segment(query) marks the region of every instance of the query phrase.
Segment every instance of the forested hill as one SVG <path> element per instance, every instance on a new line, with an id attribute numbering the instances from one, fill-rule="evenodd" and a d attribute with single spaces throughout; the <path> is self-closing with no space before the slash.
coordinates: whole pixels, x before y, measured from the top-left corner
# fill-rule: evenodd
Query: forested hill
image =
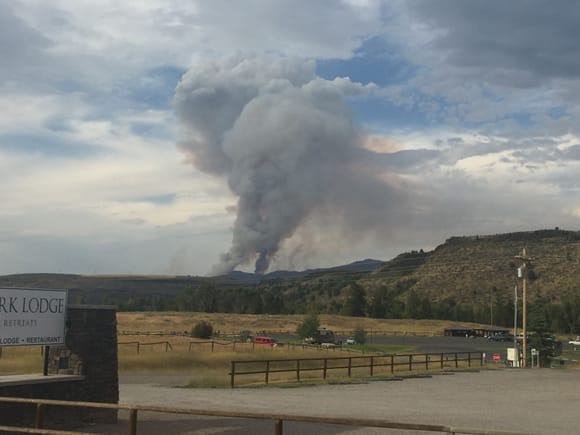
<path id="1" fill-rule="evenodd" d="M 99 303 L 118 304 L 122 310 L 169 310 L 256 313 L 303 313 L 309 311 L 346 314 L 355 316 L 429 318 L 510 324 L 513 320 L 513 299 L 517 267 L 523 263 L 517 257 L 525 246 L 528 256 L 533 258 L 528 267 L 529 302 L 554 328 L 569 331 L 580 329 L 580 232 L 555 229 L 482 236 L 452 237 L 432 251 L 415 251 L 401 254 L 390 261 L 365 260 L 344 266 L 300 272 L 274 272 L 264 276 L 237 273 L 213 278 L 181 276 L 92 276 L 49 274 L 27 274 L 0 276 L 1 287 L 69 288 L 72 303 Z"/>

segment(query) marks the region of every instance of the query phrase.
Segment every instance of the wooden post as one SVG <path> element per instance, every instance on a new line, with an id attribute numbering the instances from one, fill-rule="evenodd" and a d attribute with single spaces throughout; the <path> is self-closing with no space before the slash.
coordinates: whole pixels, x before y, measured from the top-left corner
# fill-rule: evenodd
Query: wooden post
<path id="1" fill-rule="evenodd" d="M 270 360 L 266 361 L 265 382 L 267 385 L 269 381 L 269 374 Z"/>
<path id="2" fill-rule="evenodd" d="M 483 367 L 483 352 L 480 352 L 480 366 Z"/>
<path id="3" fill-rule="evenodd" d="M 230 373 L 231 379 L 230 378 L 231 388 L 234 388 L 235 370 L 235 361 L 232 361 L 231 364 L 231 371 Z"/>
<path id="4" fill-rule="evenodd" d="M 137 342 L 137 354 L 141 353 L 140 352 L 140 342 Z"/>
<path id="5" fill-rule="evenodd" d="M 327 361 L 328 361 L 325 357 L 323 367 L 323 379 L 326 380 L 327 376 Z"/>
<path id="6" fill-rule="evenodd" d="M 468 367 L 471 367 L 471 352 L 468 352 Z"/>
<path id="7" fill-rule="evenodd" d="M 425 354 L 425 367 L 428 372 L 429 369 L 429 354 Z"/>
<path id="8" fill-rule="evenodd" d="M 441 353 L 440 358 L 440 367 L 443 371 L 444 367 L 444 355 L 445 354 Z"/>
<path id="9" fill-rule="evenodd" d="M 351 377 L 352 359 L 352 357 L 349 357 L 348 360 L 348 377 Z"/>
<path id="10" fill-rule="evenodd" d="M 129 431 L 129 435 L 137 435 L 137 410 L 135 409 L 131 409 L 130 412 Z"/>
<path id="11" fill-rule="evenodd" d="M 458 354 L 457 352 L 454 354 L 455 358 L 455 368 L 458 368 Z"/>
<path id="12" fill-rule="evenodd" d="M 36 416 L 35 427 L 39 429 L 43 429 L 44 417 L 44 409 L 45 409 L 43 404 L 37 403 L 36 410 Z"/>
<path id="13" fill-rule="evenodd" d="M 391 374 L 395 373 L 394 372 L 394 355 L 392 355 L 390 356 L 391 368 Z"/>
<path id="14" fill-rule="evenodd" d="M 411 353 L 409 356 L 409 371 L 412 371 L 412 361 L 413 357 Z"/>
<path id="15" fill-rule="evenodd" d="M 46 376 L 48 375 L 49 357 L 49 346 L 44 346 L 45 350 L 44 352 L 43 365 L 43 375 Z"/>
<path id="16" fill-rule="evenodd" d="M 374 373 L 374 356 L 371 356 L 370 359 L 370 376 L 372 377 Z"/>
<path id="17" fill-rule="evenodd" d="M 283 420 L 275 420 L 275 435 L 283 435 Z"/>
<path id="18" fill-rule="evenodd" d="M 297 366 L 296 371 L 297 381 L 300 382 L 300 360 L 298 359 L 295 361 L 297 362 Z"/>

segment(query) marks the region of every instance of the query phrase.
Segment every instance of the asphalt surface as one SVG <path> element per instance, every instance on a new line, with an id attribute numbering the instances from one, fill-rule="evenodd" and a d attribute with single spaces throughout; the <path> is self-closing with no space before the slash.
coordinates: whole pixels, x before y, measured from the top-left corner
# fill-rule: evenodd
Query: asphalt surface
<path id="1" fill-rule="evenodd" d="M 549 369 L 502 369 L 405 380 L 401 381 L 374 381 L 359 384 L 329 385 L 291 388 L 195 389 L 175 388 L 186 379 L 182 376 L 121 376 L 120 401 L 124 403 L 216 410 L 349 418 L 386 419 L 399 422 L 433 424 L 466 428 L 506 430 L 532 434 L 567 435 L 580 433 L 578 414 L 580 403 L 580 371 Z M 273 421 L 165 415 L 141 413 L 139 417 L 138 433 L 142 435 L 165 434 L 273 434 Z M 351 434 L 415 434 L 428 432 L 406 431 L 305 423 L 285 422 L 284 435 Z M 127 415 L 120 414 L 120 424 L 91 427 L 94 433 L 127 433 Z"/>

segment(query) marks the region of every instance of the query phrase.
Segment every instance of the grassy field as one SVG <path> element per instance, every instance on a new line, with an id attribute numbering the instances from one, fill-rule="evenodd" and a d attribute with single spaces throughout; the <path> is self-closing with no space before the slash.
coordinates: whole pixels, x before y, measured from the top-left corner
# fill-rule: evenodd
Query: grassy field
<path id="1" fill-rule="evenodd" d="M 121 312 L 117 314 L 118 331 L 170 331 L 189 332 L 196 323 L 202 320 L 210 322 L 216 331 L 228 333 L 238 333 L 243 330 L 258 331 L 273 331 L 294 333 L 299 324 L 303 321 L 305 315 L 266 315 L 209 313 L 167 312 Z M 442 335 L 445 328 L 457 326 L 482 326 L 475 324 L 433 320 L 387 319 L 359 318 L 335 315 L 323 315 L 318 316 L 322 327 L 342 332 L 363 328 L 368 331 L 392 332 L 409 332 L 421 335 Z"/>
<path id="2" fill-rule="evenodd" d="M 196 340 L 186 336 L 164 335 L 130 335 L 122 332 L 131 331 L 177 333 L 189 332 L 194 324 L 202 320 L 210 321 L 216 330 L 233 333 L 243 330 L 258 331 L 294 332 L 304 316 L 289 316 L 159 312 L 135 313 L 120 312 L 117 316 L 118 326 L 119 372 L 129 374 L 166 373 L 190 376 L 189 386 L 208 387 L 220 387 L 229 385 L 229 374 L 232 360 L 250 360 L 320 358 L 338 356 L 360 355 L 362 351 L 368 353 L 411 353 L 415 351 L 413 347 L 376 345 L 349 346 L 351 353 L 328 349 L 304 349 L 300 346 L 285 346 L 273 348 L 254 347 L 251 343 L 234 343 L 222 340 L 218 341 Z M 455 323 L 438 321 L 388 320 L 321 315 L 321 326 L 338 331 L 347 332 L 358 328 L 384 332 L 406 332 L 421 335 L 441 335 L 444 328 L 456 325 Z M 5 375 L 42 372 L 43 358 L 39 347 L 14 347 L 3 349 L 0 359 L 0 375 Z M 321 375 L 318 370 L 301 374 L 301 381 L 313 380 L 320 382 Z M 329 381 L 339 381 L 346 378 L 346 370 L 334 370 L 329 373 Z M 245 377 L 240 383 L 263 384 L 263 375 Z M 290 381 L 295 374 L 272 375 L 271 382 Z M 364 376 L 368 372 L 368 368 L 352 370 L 353 377 Z M 378 369 L 376 374 L 390 376 Z"/>

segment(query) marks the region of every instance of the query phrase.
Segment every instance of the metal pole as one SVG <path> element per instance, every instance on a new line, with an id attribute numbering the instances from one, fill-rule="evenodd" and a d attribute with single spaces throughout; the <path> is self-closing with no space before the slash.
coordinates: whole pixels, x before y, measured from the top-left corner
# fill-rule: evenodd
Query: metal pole
<path id="1" fill-rule="evenodd" d="M 524 272 L 523 283 L 522 296 L 523 310 L 522 314 L 523 318 L 522 320 L 523 326 L 522 325 L 523 335 L 522 345 L 523 349 L 523 358 L 522 367 L 525 368 L 527 367 L 527 293 L 527 277 L 526 279 L 527 272 L 526 267 L 526 263 L 524 263 Z M 526 257 L 526 251 L 524 247 L 523 252 L 523 256 Z"/>
<path id="2" fill-rule="evenodd" d="M 519 360 L 519 351 L 517 345 L 517 318 L 518 308 L 517 304 L 518 302 L 517 283 L 516 283 L 514 291 L 515 298 L 514 299 L 514 339 L 513 344 L 515 356 L 514 366 L 520 367 Z M 517 360 L 517 365 L 516 363 Z"/>

